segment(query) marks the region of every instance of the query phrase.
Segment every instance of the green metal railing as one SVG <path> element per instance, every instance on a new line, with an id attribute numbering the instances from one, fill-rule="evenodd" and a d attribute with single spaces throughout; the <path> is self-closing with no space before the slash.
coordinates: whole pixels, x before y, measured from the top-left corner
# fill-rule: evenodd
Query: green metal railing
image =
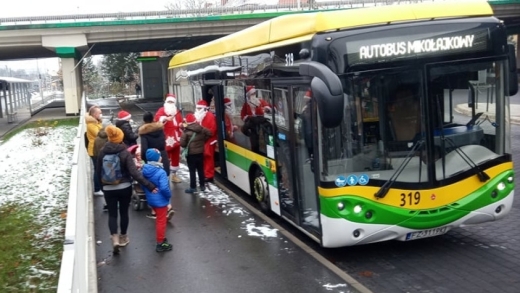
<path id="1" fill-rule="evenodd" d="M 106 13 L 66 15 L 0 18 L 0 30 L 34 29 L 49 28 L 61 28 L 128 25 L 158 24 L 200 21 L 211 21 L 259 18 L 270 18 L 290 13 L 296 13 L 304 11 L 308 12 L 339 9 L 369 7 L 385 5 L 402 4 L 421 2 L 445 2 L 450 0 L 353 0 L 319 1 L 309 1 L 299 4 L 295 1 L 290 4 L 269 5 L 257 4 L 262 0 L 244 0 L 241 6 L 222 6 L 198 9 L 181 9 L 173 11 L 166 10 L 162 11 Z M 520 5 L 520 0 L 489 0 L 488 2 L 493 6 L 514 5 Z"/>

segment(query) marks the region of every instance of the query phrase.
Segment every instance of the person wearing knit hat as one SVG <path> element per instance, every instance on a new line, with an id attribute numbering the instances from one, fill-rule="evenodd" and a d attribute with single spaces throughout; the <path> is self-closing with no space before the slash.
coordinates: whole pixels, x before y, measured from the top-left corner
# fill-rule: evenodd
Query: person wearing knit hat
<path id="1" fill-rule="evenodd" d="M 171 191 L 168 177 L 162 166 L 161 159 L 161 152 L 155 148 L 149 148 L 146 152 L 147 163 L 143 166 L 142 171 L 144 178 L 145 178 L 160 188 L 158 193 L 153 193 L 145 188 L 144 189 L 146 196 L 148 205 L 151 207 L 155 216 L 156 228 L 156 252 L 163 252 L 172 250 L 172 245 L 166 241 L 166 227 L 167 222 L 173 214 L 173 210 L 170 205 Z"/>
<path id="2" fill-rule="evenodd" d="M 170 163 L 170 171 L 171 181 L 175 183 L 179 183 L 183 181 L 175 174 L 179 168 L 180 158 L 180 145 L 179 143 L 182 132 L 181 128 L 183 121 L 182 113 L 177 108 L 176 104 L 177 100 L 175 94 L 166 94 L 164 105 L 156 112 L 154 120 L 162 123 L 165 139 L 165 150 L 168 156 Z"/>
<path id="3" fill-rule="evenodd" d="M 189 113 L 186 117 L 186 122 L 187 124 L 181 137 L 180 142 L 181 147 L 187 148 L 188 152 L 186 158 L 190 176 L 190 187 L 184 191 L 187 193 L 192 193 L 196 192 L 196 173 L 198 176 L 201 192 L 205 190 L 204 160 L 205 142 L 214 134 L 209 130 L 201 126 L 197 121 L 195 115 Z"/>
<path id="4" fill-rule="evenodd" d="M 138 134 L 133 130 L 131 124 L 130 125 L 131 118 L 131 114 L 126 111 L 122 110 L 118 113 L 118 118 L 115 123 L 116 127 L 118 127 L 123 133 L 124 134 L 123 143 L 129 147 L 135 145 L 137 145 Z"/>
<path id="5" fill-rule="evenodd" d="M 187 115 L 185 119 L 186 120 L 186 124 L 189 125 L 194 123 L 198 121 L 197 120 L 195 116 L 195 115 L 190 113 L 190 114 Z"/>
<path id="6" fill-rule="evenodd" d="M 130 242 L 127 234 L 129 222 L 129 217 L 128 213 L 132 195 L 132 183 L 135 180 L 146 188 L 154 193 L 158 192 L 156 185 L 144 178 L 141 172 L 137 170 L 132 154 L 127 150 L 127 146 L 122 143 L 124 136 L 123 132 L 115 126 L 108 125 L 105 130 L 109 141 L 104 145 L 99 154 L 95 166 L 96 174 L 101 182 L 108 209 L 108 223 L 111 236 L 114 254 L 119 253 L 120 247 L 124 247 Z M 120 223 L 118 228 L 118 217 L 120 217 Z"/>
<path id="7" fill-rule="evenodd" d="M 161 156 L 160 151 L 154 148 L 151 148 L 146 151 L 146 157 L 148 161 L 159 162 L 160 162 Z"/>
<path id="8" fill-rule="evenodd" d="M 241 112 L 241 118 L 244 122 L 248 117 L 255 116 L 263 116 L 265 112 L 269 112 L 271 110 L 271 106 L 263 99 L 257 97 L 257 91 L 254 86 L 246 86 L 246 101 L 243 105 Z"/>
<path id="9" fill-rule="evenodd" d="M 113 143 L 118 144 L 122 143 L 124 138 L 124 134 L 121 129 L 118 128 L 111 125 L 107 126 L 105 131 L 107 135 L 108 139 L 108 141 Z"/>

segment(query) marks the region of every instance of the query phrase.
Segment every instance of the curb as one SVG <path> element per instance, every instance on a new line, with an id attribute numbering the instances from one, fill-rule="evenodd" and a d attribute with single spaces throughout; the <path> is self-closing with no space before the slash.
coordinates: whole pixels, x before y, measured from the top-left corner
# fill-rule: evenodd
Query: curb
<path id="1" fill-rule="evenodd" d="M 466 104 L 457 104 L 454 110 L 458 113 L 469 117 L 473 116 L 472 115 L 472 111 L 470 107 L 469 109 Z M 510 106 L 510 124 L 520 125 L 520 117 L 511 114 L 512 111 Z M 490 119 L 494 120 L 495 118 L 495 114 L 493 113 L 488 112 L 484 112 L 484 114 L 488 115 Z"/>

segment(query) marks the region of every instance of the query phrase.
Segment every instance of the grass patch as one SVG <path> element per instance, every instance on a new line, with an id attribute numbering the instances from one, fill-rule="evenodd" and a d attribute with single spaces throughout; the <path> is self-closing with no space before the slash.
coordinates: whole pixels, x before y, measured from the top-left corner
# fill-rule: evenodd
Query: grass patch
<path id="1" fill-rule="evenodd" d="M 0 242 L 0 286 L 2 292 L 55 292 L 59 276 L 60 261 L 55 256 L 61 257 L 62 245 L 64 244 L 56 236 L 46 240 L 44 225 L 36 220 L 36 211 L 26 205 L 18 205 L 14 203 L 6 203 L 0 207 L 0 234 L 3 238 Z"/>
<path id="2" fill-rule="evenodd" d="M 70 118 L 50 120 L 42 120 L 32 121 L 24 124 L 12 130 L 4 135 L 2 139 L 5 142 L 17 134 L 24 130 L 28 129 L 48 127 L 69 126 L 79 126 L 79 118 L 75 117 L 76 118 Z"/>

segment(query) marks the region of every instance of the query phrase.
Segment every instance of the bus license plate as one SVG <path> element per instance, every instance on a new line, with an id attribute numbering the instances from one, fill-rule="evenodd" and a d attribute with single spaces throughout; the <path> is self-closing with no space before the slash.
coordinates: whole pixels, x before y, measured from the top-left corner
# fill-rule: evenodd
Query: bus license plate
<path id="1" fill-rule="evenodd" d="M 440 227 L 442 228 L 437 228 L 426 230 L 408 233 L 406 236 L 406 241 L 410 240 L 414 240 L 424 238 L 436 236 L 441 235 L 446 233 L 448 229 L 448 227 Z"/>

